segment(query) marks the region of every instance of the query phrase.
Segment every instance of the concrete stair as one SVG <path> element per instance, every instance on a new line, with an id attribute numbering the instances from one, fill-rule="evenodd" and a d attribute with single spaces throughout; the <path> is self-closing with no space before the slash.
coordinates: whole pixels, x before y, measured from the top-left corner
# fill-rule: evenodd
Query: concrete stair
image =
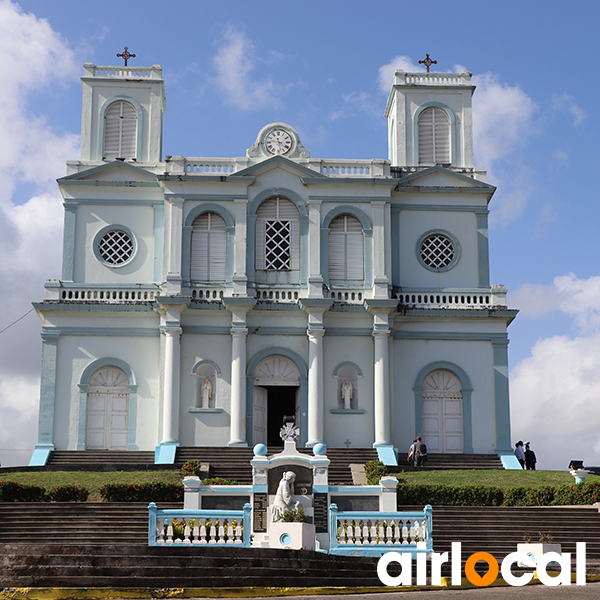
<path id="1" fill-rule="evenodd" d="M 48 544 L 39 546 L 11 544 L 0 546 L 0 588 L 21 587 L 101 587 L 176 588 L 196 587 L 205 588 L 255 586 L 299 587 L 304 586 L 381 586 L 376 571 L 377 559 L 333 556 L 307 551 L 241 548 L 203 547 L 150 547 L 143 545 L 64 545 Z"/>
<path id="2" fill-rule="evenodd" d="M 176 466 L 181 467 L 185 461 L 196 459 L 210 464 L 210 476 L 236 480 L 243 484 L 252 484 L 252 474 L 250 462 L 253 457 L 253 449 L 240 447 L 223 448 L 213 447 L 180 447 L 176 455 Z M 372 448 L 328 448 L 327 455 L 331 462 L 329 470 L 329 480 L 332 485 L 341 484 L 352 484 L 352 477 L 349 464 L 356 463 L 364 464 L 366 462 L 377 459 L 377 451 Z M 282 451 L 283 447 L 268 447 L 268 454 L 272 455 Z M 312 448 L 298 448 L 301 453 L 312 455 Z"/>
<path id="3" fill-rule="evenodd" d="M 74 451 L 55 451 L 51 452 L 48 462 L 45 468 L 46 470 L 67 471 L 76 471 L 80 470 L 91 471 L 113 471 L 118 470 L 122 471 L 141 470 L 164 470 L 165 465 L 154 465 L 154 451 L 132 451 L 96 450 Z M 169 464 L 168 468 L 173 468 Z"/>
<path id="4" fill-rule="evenodd" d="M 428 460 L 422 469 L 429 470 L 441 470 L 496 469 L 504 469 L 501 460 L 496 454 L 452 454 L 428 453 Z M 416 468 L 406 461 L 406 455 L 401 455 L 398 460 L 399 464 L 398 469 L 391 467 L 392 472 L 403 472 L 416 470 Z"/>

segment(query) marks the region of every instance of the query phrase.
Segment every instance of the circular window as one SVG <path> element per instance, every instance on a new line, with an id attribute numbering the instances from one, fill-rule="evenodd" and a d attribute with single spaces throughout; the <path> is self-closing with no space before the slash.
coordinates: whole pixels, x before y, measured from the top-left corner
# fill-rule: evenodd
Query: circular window
<path id="1" fill-rule="evenodd" d="M 120 227 L 118 228 L 104 229 L 97 234 L 95 242 L 95 253 L 99 260 L 108 266 L 115 267 L 121 266 L 130 261 L 135 252 L 135 241 L 133 235 L 125 228 Z"/>
<path id="2" fill-rule="evenodd" d="M 421 238 L 418 248 L 418 256 L 422 264 L 430 270 L 437 271 L 443 271 L 452 268 L 458 259 L 459 251 L 458 242 L 447 233 L 435 232 L 429 232 Z"/>

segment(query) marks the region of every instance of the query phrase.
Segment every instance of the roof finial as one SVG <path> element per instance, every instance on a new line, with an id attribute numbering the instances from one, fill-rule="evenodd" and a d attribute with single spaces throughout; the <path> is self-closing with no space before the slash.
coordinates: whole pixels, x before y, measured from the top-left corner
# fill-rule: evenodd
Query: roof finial
<path id="1" fill-rule="evenodd" d="M 425 65 L 427 69 L 427 73 L 431 72 L 430 71 L 430 66 L 433 64 L 437 64 L 437 60 L 431 60 L 430 57 L 429 53 L 426 54 L 426 59 L 424 60 L 418 60 L 419 64 L 423 64 Z"/>
<path id="2" fill-rule="evenodd" d="M 118 57 L 120 57 L 124 59 L 124 66 L 127 66 L 128 60 L 130 58 L 135 58 L 137 54 L 130 54 L 126 45 L 124 48 L 124 52 L 116 55 Z"/>

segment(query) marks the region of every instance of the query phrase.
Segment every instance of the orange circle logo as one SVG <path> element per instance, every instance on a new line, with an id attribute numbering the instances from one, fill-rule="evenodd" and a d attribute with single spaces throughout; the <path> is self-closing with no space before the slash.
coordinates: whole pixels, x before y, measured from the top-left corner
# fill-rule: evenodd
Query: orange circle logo
<path id="1" fill-rule="evenodd" d="M 499 573 L 499 566 L 497 561 L 494 556 L 486 552 L 476 552 L 467 559 L 464 570 L 466 578 L 474 585 L 482 587 L 489 585 L 495 581 Z M 484 576 L 480 576 L 475 570 L 475 565 L 480 560 L 485 561 L 488 565 L 488 571 Z"/>

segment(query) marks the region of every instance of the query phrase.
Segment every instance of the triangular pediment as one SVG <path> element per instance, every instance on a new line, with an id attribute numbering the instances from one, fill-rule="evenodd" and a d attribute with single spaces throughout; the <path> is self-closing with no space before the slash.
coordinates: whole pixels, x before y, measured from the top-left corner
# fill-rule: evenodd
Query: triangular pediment
<path id="1" fill-rule="evenodd" d="M 274 156 L 235 173 L 235 177 L 254 176 L 260 175 L 278 169 L 284 169 L 300 177 L 322 177 L 326 180 L 326 176 L 314 170 L 308 168 L 282 156 Z"/>
<path id="2" fill-rule="evenodd" d="M 496 188 L 486 183 L 479 181 L 468 176 L 440 166 L 433 166 L 405 176 L 400 179 L 398 186 L 401 190 L 402 187 L 424 187 L 439 188 L 450 187 L 469 188 L 469 187 L 481 189 L 483 191 L 493 192 Z"/>
<path id="3" fill-rule="evenodd" d="M 90 168 L 62 178 L 58 180 L 59 185 L 77 184 L 77 182 L 94 181 L 119 181 L 142 182 L 156 182 L 157 179 L 155 174 L 132 164 L 120 161 L 112 161 L 96 167 Z"/>

